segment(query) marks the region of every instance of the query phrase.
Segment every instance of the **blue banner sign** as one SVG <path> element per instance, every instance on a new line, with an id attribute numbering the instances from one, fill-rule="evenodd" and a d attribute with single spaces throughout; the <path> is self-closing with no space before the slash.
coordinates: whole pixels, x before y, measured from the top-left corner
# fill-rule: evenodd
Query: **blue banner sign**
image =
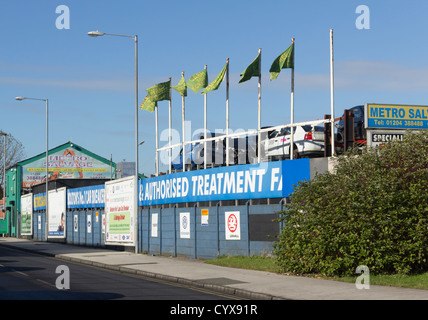
<path id="1" fill-rule="evenodd" d="M 365 112 L 366 128 L 382 128 L 405 129 L 428 129 L 428 106 L 397 105 L 371 104 L 365 104 Z"/>
<path id="2" fill-rule="evenodd" d="M 310 180 L 310 164 L 309 159 L 297 159 L 292 161 L 288 160 L 245 165 L 239 165 L 176 173 L 139 180 L 139 205 L 142 206 L 175 203 L 209 201 L 288 197 L 293 191 L 293 186 L 297 185 L 299 181 Z"/>
<path id="3" fill-rule="evenodd" d="M 84 208 L 99 208 L 105 206 L 105 185 L 96 185 L 98 186 L 93 186 L 71 189 L 67 189 L 67 208 L 73 209 Z"/>

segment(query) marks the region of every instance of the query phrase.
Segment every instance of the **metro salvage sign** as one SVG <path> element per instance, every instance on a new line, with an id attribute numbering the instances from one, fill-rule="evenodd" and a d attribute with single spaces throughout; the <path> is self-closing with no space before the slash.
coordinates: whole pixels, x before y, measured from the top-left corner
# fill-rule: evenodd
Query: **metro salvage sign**
<path id="1" fill-rule="evenodd" d="M 373 129 L 383 129 L 387 128 L 392 129 L 401 129 L 405 130 L 410 129 L 414 129 L 418 130 L 423 129 L 428 129 L 428 106 L 402 105 L 380 104 L 365 104 L 365 127 Z"/>

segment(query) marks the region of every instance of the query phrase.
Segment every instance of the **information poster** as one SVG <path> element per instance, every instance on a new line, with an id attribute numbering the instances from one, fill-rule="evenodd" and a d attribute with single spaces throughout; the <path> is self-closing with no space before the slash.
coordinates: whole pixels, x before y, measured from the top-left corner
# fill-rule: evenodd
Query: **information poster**
<path id="1" fill-rule="evenodd" d="M 225 236 L 226 240 L 239 240 L 241 239 L 240 228 L 240 212 L 238 211 L 234 211 L 232 212 L 225 212 Z"/>
<path id="2" fill-rule="evenodd" d="M 201 225 L 204 226 L 208 226 L 209 210 L 210 209 L 201 209 Z"/>
<path id="3" fill-rule="evenodd" d="M 135 238 L 136 218 L 136 190 L 137 184 L 134 176 L 130 176 L 122 179 L 111 181 L 105 183 L 105 209 L 106 225 L 105 240 L 106 244 L 111 244 L 134 245 Z"/>
<path id="4" fill-rule="evenodd" d="M 189 239 L 190 239 L 190 212 L 180 212 L 180 238 Z"/>
<path id="5" fill-rule="evenodd" d="M 78 232 L 78 216 L 76 213 L 74 216 L 74 221 L 73 219 L 74 223 L 74 232 Z"/>
<path id="6" fill-rule="evenodd" d="M 158 236 L 158 213 L 152 213 L 151 216 L 151 237 L 153 238 L 157 238 Z"/>
<path id="7" fill-rule="evenodd" d="M 65 238 L 66 222 L 66 187 L 54 190 L 50 190 L 48 196 L 48 236 L 52 238 Z"/>
<path id="8" fill-rule="evenodd" d="M 21 196 L 21 235 L 32 235 L 32 228 L 33 206 L 33 194 L 32 193 Z"/>

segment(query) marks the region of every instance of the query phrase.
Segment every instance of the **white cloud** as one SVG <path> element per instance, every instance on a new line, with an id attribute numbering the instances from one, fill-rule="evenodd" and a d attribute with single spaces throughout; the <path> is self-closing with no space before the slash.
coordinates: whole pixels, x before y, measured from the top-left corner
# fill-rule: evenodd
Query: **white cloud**
<path id="1" fill-rule="evenodd" d="M 335 63 L 334 70 L 334 80 L 335 90 L 367 91 L 412 93 L 421 92 L 427 92 L 428 82 L 428 68 L 413 68 L 395 62 L 373 61 L 367 61 L 362 60 L 358 61 L 343 61 Z M 306 89 L 319 90 L 327 90 L 330 85 L 330 76 L 329 71 L 321 74 L 304 74 L 296 73 L 295 86 L 302 86 Z"/>
<path id="2" fill-rule="evenodd" d="M 335 62 L 334 68 L 335 74 L 334 80 L 335 90 L 340 90 L 405 93 L 427 92 L 428 84 L 428 67 L 414 68 L 395 62 L 359 60 Z M 111 75 L 103 75 L 98 79 L 86 78 L 82 75 L 67 79 L 50 74 L 44 74 L 42 78 L 28 77 L 0 77 L 0 83 L 4 84 L 38 86 L 57 87 L 85 90 L 124 92 L 131 92 L 133 88 L 133 77 L 128 77 Z M 328 91 L 330 87 L 330 77 L 329 70 L 323 73 L 302 73 L 295 70 L 295 89 L 309 91 Z M 262 89 L 277 90 L 283 90 L 289 86 L 290 80 L 290 70 L 286 69 L 282 71 L 278 79 L 270 81 L 270 73 L 265 71 L 262 75 Z M 238 73 L 230 73 L 230 90 L 254 90 L 257 80 L 253 79 L 246 83 L 238 84 L 240 77 Z M 139 84 L 141 91 L 167 78 L 159 77 L 146 78 Z"/>
<path id="3" fill-rule="evenodd" d="M 335 90 L 366 91 L 386 93 L 384 92 L 405 93 L 423 93 L 427 92 L 428 84 L 428 67 L 418 68 L 413 68 L 399 63 L 393 62 L 361 60 L 354 60 L 352 61 L 345 61 L 335 62 L 334 69 L 334 80 Z M 323 73 L 303 73 L 295 69 L 295 90 L 314 91 L 329 91 L 330 87 L 330 69 Z M 272 90 L 283 90 L 290 87 L 290 70 L 284 69 L 276 80 L 270 81 L 268 72 L 262 73 L 262 88 Z M 247 87 L 253 89 L 254 85 L 237 84 L 239 80 L 238 74 L 234 74 L 231 78 L 231 83 L 234 89 L 247 89 Z"/>
<path id="4" fill-rule="evenodd" d="M 92 90 L 100 90 L 122 92 L 127 92 L 131 90 L 132 86 L 131 80 L 103 79 L 72 79 L 68 80 L 62 79 L 40 79 L 21 77 L 4 77 L 0 79 L 0 83 L 12 85 L 19 85 L 53 87 L 57 87 L 77 89 Z"/>

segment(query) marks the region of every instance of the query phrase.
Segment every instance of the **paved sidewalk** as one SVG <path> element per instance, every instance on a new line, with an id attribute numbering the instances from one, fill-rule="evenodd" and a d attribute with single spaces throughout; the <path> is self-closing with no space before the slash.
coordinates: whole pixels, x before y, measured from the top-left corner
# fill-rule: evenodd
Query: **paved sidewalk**
<path id="1" fill-rule="evenodd" d="M 237 295 L 237 297 L 258 300 L 276 300 L 281 299 L 304 300 L 428 300 L 428 290 L 421 290 L 371 285 L 369 289 L 358 290 L 355 284 L 329 280 L 282 275 L 273 273 L 232 268 L 210 265 L 198 260 L 147 255 L 92 247 L 79 246 L 57 243 L 2 237 L 0 241 L 0 245 L 57 258 L 62 260 L 86 264 L 117 271 L 136 274 L 177 283 L 201 287 L 224 293 Z"/>

